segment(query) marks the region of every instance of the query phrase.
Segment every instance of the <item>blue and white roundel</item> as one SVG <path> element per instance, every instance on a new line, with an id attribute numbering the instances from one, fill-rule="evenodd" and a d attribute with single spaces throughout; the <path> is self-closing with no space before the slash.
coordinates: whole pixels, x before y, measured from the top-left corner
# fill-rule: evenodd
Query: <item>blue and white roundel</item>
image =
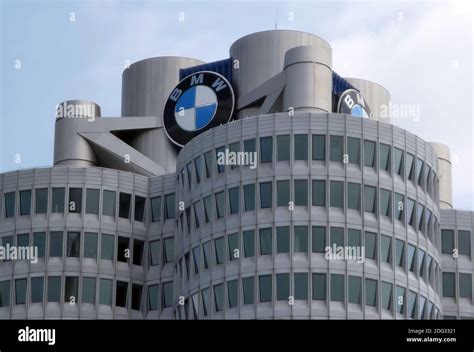
<path id="1" fill-rule="evenodd" d="M 175 112 L 175 117 L 176 121 L 181 128 L 188 131 L 196 131 L 208 125 L 212 120 L 216 112 L 218 103 L 216 95 L 212 89 L 204 85 L 199 85 L 190 88 L 183 93 L 176 103 Z"/>

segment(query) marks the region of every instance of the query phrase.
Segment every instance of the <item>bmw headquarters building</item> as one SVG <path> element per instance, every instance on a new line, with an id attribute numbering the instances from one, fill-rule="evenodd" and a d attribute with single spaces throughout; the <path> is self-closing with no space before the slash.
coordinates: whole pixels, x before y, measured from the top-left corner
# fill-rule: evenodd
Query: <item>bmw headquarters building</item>
<path id="1" fill-rule="evenodd" d="M 474 319 L 473 290 L 474 213 L 453 209 L 450 151 L 446 145 L 428 141 L 393 125 L 385 111 L 391 95 L 382 85 L 360 78 L 341 77 L 333 70 L 331 45 L 320 37 L 299 31 L 273 30 L 250 34 L 231 44 L 229 58 L 209 63 L 186 57 L 155 57 L 136 62 L 123 71 L 121 118 L 102 118 L 99 104 L 82 100 L 69 100 L 56 105 L 54 166 L 0 173 L 0 319 Z"/>

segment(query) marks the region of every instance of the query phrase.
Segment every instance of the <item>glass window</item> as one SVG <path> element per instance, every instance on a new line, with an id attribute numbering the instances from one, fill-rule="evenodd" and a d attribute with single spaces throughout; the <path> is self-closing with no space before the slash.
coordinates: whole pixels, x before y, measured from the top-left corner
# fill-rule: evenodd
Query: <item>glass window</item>
<path id="1" fill-rule="evenodd" d="M 162 309 L 170 307 L 172 307 L 173 303 L 173 282 L 166 282 L 162 284 Z"/>
<path id="2" fill-rule="evenodd" d="M 375 259 L 376 257 L 376 242 L 377 234 L 375 233 L 370 232 L 366 231 L 365 234 L 365 252 L 366 258 L 371 259 Z"/>
<path id="3" fill-rule="evenodd" d="M 323 161 L 325 160 L 326 150 L 325 152 L 326 140 L 326 136 L 324 135 L 312 135 L 312 160 L 316 160 Z"/>
<path id="4" fill-rule="evenodd" d="M 114 258 L 114 236 L 112 235 L 102 234 L 101 241 L 101 259 L 106 260 L 113 260 Z"/>
<path id="5" fill-rule="evenodd" d="M 127 305 L 128 291 L 128 284 L 127 282 L 117 281 L 116 284 L 116 301 L 115 305 L 119 307 L 126 307 Z"/>
<path id="6" fill-rule="evenodd" d="M 15 303 L 16 305 L 25 304 L 26 302 L 26 297 L 27 279 L 25 278 L 23 279 L 16 279 L 15 282 Z"/>
<path id="7" fill-rule="evenodd" d="M 222 264 L 224 261 L 225 250 L 224 247 L 225 243 L 224 242 L 224 237 L 221 237 L 214 240 L 215 250 L 215 261 L 216 265 Z"/>
<path id="8" fill-rule="evenodd" d="M 462 255 L 466 255 L 470 257 L 471 255 L 471 233 L 470 231 L 462 230 L 458 230 L 458 240 L 459 254 Z"/>
<path id="9" fill-rule="evenodd" d="M 142 265 L 143 255 L 144 242 L 140 240 L 134 239 L 133 242 L 133 264 L 136 265 L 140 266 Z"/>
<path id="10" fill-rule="evenodd" d="M 360 247 L 361 245 L 361 231 L 357 229 L 353 229 L 349 228 L 348 231 L 348 246 L 353 247 Z"/>
<path id="11" fill-rule="evenodd" d="M 407 206 L 408 224 L 415 228 L 415 201 L 409 198 L 407 200 Z"/>
<path id="12" fill-rule="evenodd" d="M 355 276 L 349 276 L 348 278 L 349 294 L 349 303 L 360 304 L 361 302 L 362 281 L 361 277 Z"/>
<path id="13" fill-rule="evenodd" d="M 83 277 L 82 280 L 82 303 L 86 303 L 95 304 L 96 284 L 96 279 L 93 277 Z"/>
<path id="14" fill-rule="evenodd" d="M 201 252 L 200 250 L 200 246 L 197 246 L 192 249 L 194 269 L 194 274 L 198 274 L 199 272 L 201 259 L 200 256 Z"/>
<path id="15" fill-rule="evenodd" d="M 285 207 L 289 206 L 290 196 L 290 185 L 288 180 L 280 180 L 278 181 L 277 182 L 277 206 L 280 207 Z"/>
<path id="16" fill-rule="evenodd" d="M 272 254 L 272 229 L 270 228 L 263 228 L 259 230 L 260 246 L 260 254 L 263 255 Z"/>
<path id="17" fill-rule="evenodd" d="M 414 181 L 414 174 L 413 170 L 414 158 L 413 154 L 407 153 L 406 162 L 406 172 L 405 172 L 407 179 Z"/>
<path id="18" fill-rule="evenodd" d="M 444 272 L 442 273 L 443 289 L 443 297 L 455 297 L 455 273 L 449 273 Z"/>
<path id="19" fill-rule="evenodd" d="M 423 169 L 424 163 L 421 159 L 417 158 L 416 163 L 416 171 L 417 175 L 416 176 L 418 185 L 422 187 L 423 187 Z"/>
<path id="20" fill-rule="evenodd" d="M 330 161 L 342 162 L 343 160 L 343 136 L 330 135 Z"/>
<path id="21" fill-rule="evenodd" d="M 238 260 L 240 255 L 239 250 L 239 237 L 238 233 L 233 233 L 235 234 L 230 234 L 227 236 L 228 244 L 228 257 L 229 261 Z"/>
<path id="22" fill-rule="evenodd" d="M 336 246 L 336 247 L 340 247 L 344 246 L 344 228 L 340 227 L 330 227 L 330 239 L 331 247 Z"/>
<path id="23" fill-rule="evenodd" d="M 325 253 L 326 241 L 326 228 L 322 226 L 313 226 L 312 229 L 312 252 L 321 253 Z"/>
<path id="24" fill-rule="evenodd" d="M 115 206 L 116 200 L 116 195 L 115 191 L 111 191 L 105 190 L 103 192 L 103 205 L 102 214 L 106 216 L 107 216 L 115 217 L 115 210 L 116 204 Z"/>
<path id="25" fill-rule="evenodd" d="M 276 274 L 276 291 L 277 297 L 275 298 L 279 301 L 288 301 L 289 299 L 290 293 L 290 289 L 289 274 L 287 273 L 280 273 Z"/>
<path id="26" fill-rule="evenodd" d="M 128 219 L 130 216 L 130 211 L 131 195 L 126 193 L 121 193 L 120 191 L 119 198 L 119 217 L 122 218 Z"/>
<path id="27" fill-rule="evenodd" d="M 47 213 L 48 192 L 48 188 L 43 188 L 41 189 L 36 189 L 35 192 L 35 210 L 36 214 L 40 214 Z"/>
<path id="28" fill-rule="evenodd" d="M 294 154 L 294 160 L 300 160 L 307 161 L 308 159 L 308 135 L 306 134 L 295 134 L 294 137 L 294 147 L 295 145 Z"/>
<path id="29" fill-rule="evenodd" d="M 186 166 L 186 172 L 188 184 L 188 189 L 192 188 L 191 187 L 192 179 L 192 165 L 190 161 Z"/>
<path id="30" fill-rule="evenodd" d="M 161 217 L 161 197 L 159 196 L 157 197 L 151 198 L 151 204 L 152 220 L 153 222 L 157 222 L 160 221 Z"/>
<path id="31" fill-rule="evenodd" d="M 364 165 L 368 167 L 375 167 L 375 151 L 376 145 L 374 141 L 364 140 Z"/>
<path id="32" fill-rule="evenodd" d="M 348 208 L 351 209 L 360 210 L 360 188 L 361 188 L 360 184 L 348 182 Z"/>
<path id="33" fill-rule="evenodd" d="M 344 196 L 343 187 L 343 182 L 339 181 L 330 181 L 330 206 L 333 207 L 342 208 L 344 207 L 344 203 L 343 194 Z"/>
<path id="34" fill-rule="evenodd" d="M 43 258 L 45 257 L 46 239 L 46 233 L 44 232 L 35 232 L 33 235 L 33 246 L 37 248 L 38 250 L 38 258 Z"/>
<path id="35" fill-rule="evenodd" d="M 459 273 L 459 295 L 461 298 L 465 298 L 472 299 L 472 275 L 467 273 Z"/>
<path id="36" fill-rule="evenodd" d="M 69 199 L 68 208 L 70 213 L 81 213 L 82 207 L 82 189 L 80 188 L 70 188 L 69 191 Z"/>
<path id="37" fill-rule="evenodd" d="M 442 249 L 442 253 L 444 254 L 448 254 L 452 255 L 453 254 L 454 246 L 454 231 L 452 230 L 447 230 L 443 229 L 441 232 Z"/>
<path id="38" fill-rule="evenodd" d="M 344 275 L 338 274 L 332 274 L 330 275 L 331 279 L 331 301 L 335 301 L 344 302 Z"/>
<path id="39" fill-rule="evenodd" d="M 194 217 L 195 223 L 195 227 L 197 230 L 200 226 L 201 206 L 200 202 L 198 201 L 194 203 L 193 202 Z"/>
<path id="40" fill-rule="evenodd" d="M 219 192 L 215 193 L 216 211 L 216 215 L 218 219 L 224 217 L 225 215 L 225 196 L 224 191 Z"/>
<path id="41" fill-rule="evenodd" d="M 57 276 L 51 276 L 49 277 L 48 278 L 48 286 L 47 301 L 50 302 L 60 302 L 61 292 L 61 277 Z"/>
<path id="42" fill-rule="evenodd" d="M 243 238 L 244 253 L 244 257 L 254 257 L 255 255 L 255 231 L 253 230 L 247 230 L 242 232 L 244 233 L 242 234 Z"/>
<path id="43" fill-rule="evenodd" d="M 213 158 L 212 151 L 209 151 L 204 154 L 205 167 L 206 175 L 207 178 L 211 177 L 212 173 L 212 168 Z"/>
<path id="44" fill-rule="evenodd" d="M 198 184 L 200 183 L 201 175 L 201 157 L 199 156 L 194 159 L 195 174 L 196 178 L 196 183 Z"/>
<path id="45" fill-rule="evenodd" d="M 32 277 L 31 280 L 31 302 L 34 303 L 43 303 L 44 280 L 44 277 Z"/>
<path id="46" fill-rule="evenodd" d="M 142 289 L 142 286 L 137 284 L 132 284 L 132 297 L 131 308 L 135 310 L 141 310 Z"/>
<path id="47" fill-rule="evenodd" d="M 403 267 L 404 255 L 404 241 L 397 239 L 396 240 L 396 265 L 400 267 Z"/>
<path id="48" fill-rule="evenodd" d="M 423 205 L 419 203 L 418 202 L 417 209 L 417 219 L 418 229 L 421 233 L 423 231 L 424 215 L 424 211 L 425 209 Z"/>
<path id="49" fill-rule="evenodd" d="M 100 193 L 98 189 L 91 189 L 87 188 L 86 191 L 86 213 L 89 214 L 94 214 L 98 215 L 99 213 L 99 201 Z"/>
<path id="50" fill-rule="evenodd" d="M 218 174 L 226 172 L 225 171 L 225 162 L 223 163 L 220 162 L 222 157 L 220 159 L 219 156 L 221 155 L 225 155 L 225 147 L 223 146 L 215 149 L 216 154 L 216 158 L 217 162 L 216 161 L 217 172 Z"/>
<path id="51" fill-rule="evenodd" d="M 375 307 L 377 304 L 377 281 L 375 280 L 366 278 L 365 282 L 366 288 L 366 305 Z"/>
<path id="52" fill-rule="evenodd" d="M 251 277 L 247 277 L 242 279 L 243 295 L 244 305 L 254 304 L 254 278 L 253 276 Z"/>
<path id="53" fill-rule="evenodd" d="M 222 283 L 221 284 L 215 285 L 213 286 L 214 293 L 215 311 L 218 312 L 223 310 L 224 300 L 224 287 Z"/>
<path id="54" fill-rule="evenodd" d="M 232 280 L 227 282 L 227 290 L 228 304 L 228 308 L 233 308 L 238 306 L 238 280 Z"/>
<path id="55" fill-rule="evenodd" d="M 149 244 L 149 255 L 150 261 L 149 263 L 151 266 L 160 265 L 160 241 L 158 240 L 154 241 L 151 241 Z"/>
<path id="56" fill-rule="evenodd" d="M 277 161 L 289 161 L 290 159 L 290 135 L 278 135 L 277 138 Z"/>
<path id="57" fill-rule="evenodd" d="M 379 148 L 380 146 L 380 162 L 379 166 L 381 170 L 389 172 L 390 170 L 390 149 L 391 149 L 390 145 L 385 145 L 387 144 L 380 143 Z"/>
<path id="58" fill-rule="evenodd" d="M 283 226 L 279 227 L 276 227 L 276 233 L 277 239 L 276 237 L 277 245 L 277 253 L 289 253 L 290 249 L 290 247 L 289 226 Z"/>
<path id="59" fill-rule="evenodd" d="M 10 280 L 5 280 L 7 281 L 1 281 L 0 284 L 0 307 L 8 307 L 10 304 Z"/>
<path id="60" fill-rule="evenodd" d="M 248 140 L 244 140 L 244 151 L 249 153 L 253 153 L 256 152 L 256 140 L 254 139 L 246 139 Z"/>
<path id="61" fill-rule="evenodd" d="M 165 207 L 164 212 L 165 210 L 165 216 L 166 220 L 175 218 L 175 193 L 171 193 L 173 194 L 169 194 L 165 195 Z"/>
<path id="62" fill-rule="evenodd" d="M 106 305 L 111 305 L 112 303 L 112 280 L 106 279 L 100 279 L 99 296 L 99 304 Z"/>
<path id="63" fill-rule="evenodd" d="M 117 261 L 127 263 L 130 253 L 130 239 L 125 237 L 119 236 L 118 235 L 117 248 Z"/>
<path id="64" fill-rule="evenodd" d="M 326 194 L 326 181 L 324 180 L 312 180 L 312 205 L 315 206 L 325 206 Z"/>
<path id="65" fill-rule="evenodd" d="M 245 211 L 251 211 L 255 210 L 255 184 L 248 184 L 243 186 L 244 198 L 244 205 Z"/>
<path id="66" fill-rule="evenodd" d="M 65 189 L 63 188 L 53 188 L 52 191 L 52 212 L 55 213 L 63 213 L 64 211 L 64 207 Z"/>
<path id="67" fill-rule="evenodd" d="M 307 206 L 308 204 L 308 181 L 306 180 L 294 180 L 294 195 L 295 205 L 298 206 Z"/>
<path id="68" fill-rule="evenodd" d="M 383 235 L 381 235 L 381 244 L 380 242 L 381 250 L 381 261 L 386 263 L 390 263 L 391 259 L 391 237 Z"/>
<path id="69" fill-rule="evenodd" d="M 137 195 L 135 195 L 135 203 L 134 220 L 136 221 L 143 222 L 144 218 L 145 204 L 145 198 Z"/>
<path id="70" fill-rule="evenodd" d="M 360 139 L 358 138 L 351 137 L 347 137 L 347 147 L 348 161 L 349 163 L 359 165 L 360 161 Z"/>
<path id="71" fill-rule="evenodd" d="M 394 173 L 402 177 L 403 179 L 403 150 L 400 149 L 395 147 L 394 150 Z"/>
<path id="72" fill-rule="evenodd" d="M 272 208 L 272 182 L 263 182 L 259 184 L 260 186 L 260 207 L 263 209 L 268 208 Z"/>
<path id="73" fill-rule="evenodd" d="M 416 247 L 410 244 L 408 244 L 408 263 L 409 271 L 414 272 L 415 272 L 415 267 L 416 259 L 415 261 L 416 251 Z"/>
<path id="74" fill-rule="evenodd" d="M 30 215 L 31 209 L 31 190 L 24 190 L 19 192 L 20 194 L 20 215 Z"/>
<path id="75" fill-rule="evenodd" d="M 15 216 L 15 192 L 4 193 L 5 211 L 5 216 L 6 218 L 10 218 Z"/>
<path id="76" fill-rule="evenodd" d="M 205 221 L 207 223 L 209 223 L 211 218 L 212 218 L 212 202 L 211 195 L 204 197 L 203 200 L 204 209 Z"/>
<path id="77" fill-rule="evenodd" d="M 88 258 L 97 259 L 97 251 L 98 237 L 97 233 L 92 233 L 86 232 L 84 236 L 84 258 Z"/>
<path id="78" fill-rule="evenodd" d="M 66 253 L 67 257 L 79 257 L 80 255 L 80 233 L 78 232 L 68 232 L 67 235 L 67 251 Z"/>
<path id="79" fill-rule="evenodd" d="M 312 299 L 315 300 L 325 300 L 326 298 L 326 274 L 317 273 L 313 273 L 312 276 Z"/>
<path id="80" fill-rule="evenodd" d="M 259 276 L 259 290 L 260 302 L 268 302 L 272 300 L 272 276 L 270 275 L 263 275 Z"/>
<path id="81" fill-rule="evenodd" d="M 300 252 L 303 253 L 307 253 L 308 251 L 308 227 L 306 226 L 294 226 L 294 252 L 296 253 Z"/>
<path id="82" fill-rule="evenodd" d="M 395 219 L 396 219 L 399 221 L 404 222 L 404 218 L 403 214 L 404 208 L 404 196 L 398 193 L 395 193 L 395 199 L 394 206 L 395 212 L 394 210 L 395 215 Z"/>
<path id="83" fill-rule="evenodd" d="M 158 310 L 159 300 L 159 286 L 157 283 L 156 285 L 152 285 L 148 286 L 148 309 L 149 311 Z"/>
<path id="84" fill-rule="evenodd" d="M 365 185 L 364 188 L 364 196 L 365 200 L 364 201 L 365 207 L 364 207 L 366 212 L 375 213 L 376 211 L 376 188 L 374 187 Z"/>
<path id="85" fill-rule="evenodd" d="M 391 283 L 385 282 L 382 281 L 382 308 L 386 310 L 391 310 L 392 306 L 392 289 L 393 285 Z"/>
<path id="86" fill-rule="evenodd" d="M 49 256 L 52 257 L 62 257 L 63 243 L 63 232 L 59 231 L 53 231 L 51 232 L 50 233 L 50 252 Z"/>
<path id="87" fill-rule="evenodd" d="M 25 234 L 18 234 L 17 237 L 17 243 L 18 247 L 28 247 L 29 245 L 29 234 L 27 233 Z"/>
<path id="88" fill-rule="evenodd" d="M 66 303 L 77 302 L 78 300 L 78 292 L 79 278 L 77 277 L 66 277 L 65 279 L 65 283 L 64 302 Z"/>
<path id="89" fill-rule="evenodd" d="M 202 245 L 203 251 L 203 260 L 204 270 L 206 270 L 210 267 L 211 263 L 211 245 L 212 245 L 211 241 L 208 241 Z"/>
<path id="90" fill-rule="evenodd" d="M 164 243 L 163 260 L 163 264 L 165 264 L 170 263 L 174 261 L 174 237 L 172 237 L 164 239 Z"/>
<path id="91" fill-rule="evenodd" d="M 272 161 L 272 157 L 273 151 L 272 144 L 272 137 L 270 136 L 268 137 L 264 137 L 260 138 L 260 157 L 261 163 L 273 162 Z"/>
<path id="92" fill-rule="evenodd" d="M 209 315 L 209 310 L 211 309 L 210 300 L 210 288 L 208 287 L 201 291 L 202 307 L 204 317 Z"/>
<path id="93" fill-rule="evenodd" d="M 230 214 L 238 214 L 240 210 L 240 198 L 239 187 L 235 187 L 228 190 L 229 202 L 229 206 Z"/>
<path id="94" fill-rule="evenodd" d="M 397 286 L 396 289 L 396 297 L 397 307 L 396 309 L 399 314 L 403 314 L 404 313 L 405 299 L 405 288 L 401 287 L 402 286 Z"/>
<path id="95" fill-rule="evenodd" d="M 3 247 L 6 247 L 8 245 L 12 246 L 14 245 L 13 240 L 13 236 L 3 236 L 2 239 L 2 243 Z M 2 260 L 5 261 L 9 261 L 6 259 Z"/>
<path id="96" fill-rule="evenodd" d="M 236 142 L 229 144 L 229 151 L 237 154 L 236 154 L 237 156 L 240 151 L 240 141 L 237 142 Z M 231 169 L 235 169 L 238 168 L 238 165 L 231 164 Z M 236 164 L 238 164 L 237 162 Z"/>
<path id="97" fill-rule="evenodd" d="M 308 298 L 308 274 L 306 273 L 295 273 L 294 276 L 294 299 L 297 300 L 307 300 Z"/>
<path id="98" fill-rule="evenodd" d="M 380 214 L 385 216 L 390 217 L 391 201 L 391 191 L 383 189 L 380 189 Z"/>
<path id="99" fill-rule="evenodd" d="M 423 250 L 419 249 L 418 252 L 418 263 L 419 275 L 420 277 L 424 277 L 425 276 L 424 271 L 425 253 Z"/>

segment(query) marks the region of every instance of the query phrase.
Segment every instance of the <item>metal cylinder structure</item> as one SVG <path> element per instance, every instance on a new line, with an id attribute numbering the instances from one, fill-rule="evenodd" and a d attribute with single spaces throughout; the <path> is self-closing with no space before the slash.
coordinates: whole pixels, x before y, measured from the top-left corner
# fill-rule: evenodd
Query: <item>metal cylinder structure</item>
<path id="1" fill-rule="evenodd" d="M 439 193 L 440 209 L 453 209 L 452 179 L 452 165 L 451 160 L 450 151 L 448 146 L 444 144 L 435 142 L 430 142 L 430 144 L 433 148 L 438 157 L 439 177 Z"/>

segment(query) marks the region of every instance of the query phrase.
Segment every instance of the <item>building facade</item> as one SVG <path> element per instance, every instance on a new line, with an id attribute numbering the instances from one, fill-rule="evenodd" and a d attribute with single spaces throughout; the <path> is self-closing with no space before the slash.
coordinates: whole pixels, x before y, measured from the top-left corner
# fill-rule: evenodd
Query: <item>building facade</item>
<path id="1" fill-rule="evenodd" d="M 251 34 L 236 41 L 230 48 L 230 58 L 210 63 L 182 57 L 161 57 L 141 60 L 123 71 L 122 118 L 102 118 L 99 105 L 77 99 L 58 104 L 56 120 L 54 162 L 52 167 L 13 171 L 0 175 L 1 212 L 0 223 L 0 319 L 474 319 L 472 274 L 474 270 L 472 258 L 474 218 L 471 212 L 452 209 L 451 163 L 447 146 L 426 142 L 416 135 L 395 126 L 380 111 L 391 100 L 388 91 L 377 83 L 355 78 L 342 78 L 333 71 L 331 45 L 315 35 L 296 31 L 276 30 Z"/>

